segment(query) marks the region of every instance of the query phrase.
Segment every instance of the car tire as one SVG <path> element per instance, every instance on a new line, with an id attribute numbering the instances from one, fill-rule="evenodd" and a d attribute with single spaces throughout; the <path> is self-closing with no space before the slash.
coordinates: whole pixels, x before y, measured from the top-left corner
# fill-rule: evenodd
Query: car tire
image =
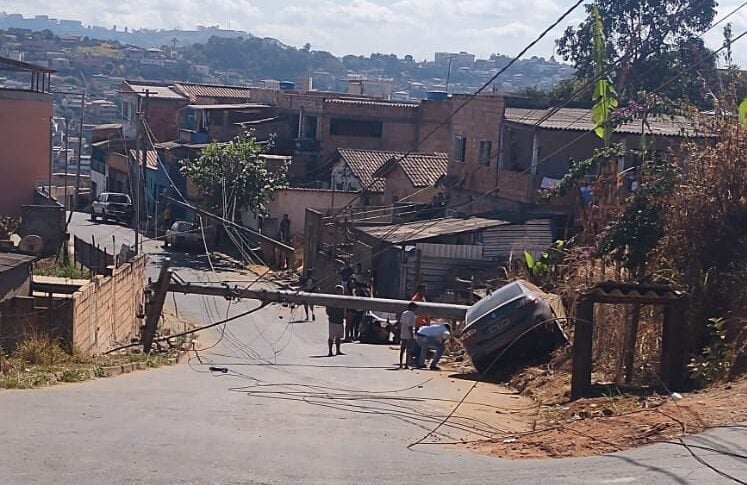
<path id="1" fill-rule="evenodd" d="M 484 358 L 484 359 L 473 360 L 473 365 L 480 376 L 482 376 L 489 372 L 493 371 L 496 365 L 491 366 L 493 363 L 493 359 Z"/>

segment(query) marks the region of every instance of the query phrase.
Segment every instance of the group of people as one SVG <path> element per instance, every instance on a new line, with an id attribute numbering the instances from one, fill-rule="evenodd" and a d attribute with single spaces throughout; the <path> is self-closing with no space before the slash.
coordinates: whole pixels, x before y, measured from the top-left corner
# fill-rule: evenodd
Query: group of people
<path id="1" fill-rule="evenodd" d="M 426 368 L 425 362 L 429 351 L 433 351 L 434 355 L 429 366 L 431 370 L 440 370 L 438 365 L 445 350 L 446 343 L 451 337 L 451 328 L 449 324 L 431 324 L 427 317 L 418 315 L 418 302 L 425 302 L 425 286 L 419 286 L 406 311 L 402 312 L 399 318 L 400 346 L 399 369 L 408 369 L 414 359 L 416 368 Z M 328 356 L 342 355 L 341 346 L 343 339 L 350 342 L 358 338 L 359 327 L 364 314 L 364 310 L 347 310 L 340 308 L 326 307 L 328 319 Z M 348 295 L 365 297 L 372 296 L 364 279 L 357 276 L 363 274 L 359 264 L 354 272 L 345 267 L 341 273 L 343 281 L 335 287 L 335 292 L 340 295 Z M 313 320 L 313 306 L 311 310 Z"/>
<path id="2" fill-rule="evenodd" d="M 430 364 L 430 370 L 440 370 L 438 365 L 445 350 L 446 343 L 451 337 L 451 326 L 447 324 L 431 323 L 427 317 L 417 315 L 418 307 L 418 302 L 425 302 L 425 287 L 421 284 L 411 299 L 406 311 L 402 312 L 399 318 L 400 332 L 400 343 L 399 368 L 408 369 L 412 361 L 416 358 L 415 365 L 417 369 L 426 367 L 425 362 L 429 351 L 435 351 Z"/>

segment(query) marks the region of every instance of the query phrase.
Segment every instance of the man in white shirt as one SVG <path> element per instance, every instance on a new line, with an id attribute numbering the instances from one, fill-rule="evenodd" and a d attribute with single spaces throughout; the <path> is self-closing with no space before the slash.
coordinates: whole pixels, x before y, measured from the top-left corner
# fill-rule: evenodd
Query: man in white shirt
<path id="1" fill-rule="evenodd" d="M 404 364 L 404 369 L 409 369 L 410 356 L 416 321 L 416 315 L 417 303 L 411 302 L 408 306 L 408 310 L 402 312 L 399 320 L 400 324 L 400 344 L 399 367 L 401 370 L 403 367 L 403 356 L 406 356 Z"/>
<path id="2" fill-rule="evenodd" d="M 449 324 L 434 324 L 419 328 L 415 334 L 415 340 L 420 347 L 420 351 L 417 368 L 425 368 L 425 360 L 428 350 L 435 350 L 435 355 L 430 365 L 430 370 L 440 370 L 438 364 L 445 349 L 445 343 L 450 337 L 451 328 Z"/>

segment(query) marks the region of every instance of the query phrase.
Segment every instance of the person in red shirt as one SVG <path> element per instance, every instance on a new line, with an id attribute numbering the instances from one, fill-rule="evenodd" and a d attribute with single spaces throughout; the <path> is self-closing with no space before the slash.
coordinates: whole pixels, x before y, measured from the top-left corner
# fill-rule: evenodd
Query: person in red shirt
<path id="1" fill-rule="evenodd" d="M 427 302 L 426 297 L 426 286 L 422 284 L 417 287 L 416 293 L 411 297 L 411 301 L 416 302 Z M 416 320 L 416 329 L 430 324 L 428 317 L 424 316 L 418 316 Z"/>

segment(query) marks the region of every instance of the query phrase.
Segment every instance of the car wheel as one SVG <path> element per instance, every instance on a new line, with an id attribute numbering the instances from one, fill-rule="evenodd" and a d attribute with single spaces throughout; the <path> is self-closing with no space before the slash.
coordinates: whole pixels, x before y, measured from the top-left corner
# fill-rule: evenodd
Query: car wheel
<path id="1" fill-rule="evenodd" d="M 482 376 L 495 368 L 494 364 L 491 368 L 494 359 L 486 358 L 481 359 L 473 360 L 473 365 L 478 373 Z"/>

